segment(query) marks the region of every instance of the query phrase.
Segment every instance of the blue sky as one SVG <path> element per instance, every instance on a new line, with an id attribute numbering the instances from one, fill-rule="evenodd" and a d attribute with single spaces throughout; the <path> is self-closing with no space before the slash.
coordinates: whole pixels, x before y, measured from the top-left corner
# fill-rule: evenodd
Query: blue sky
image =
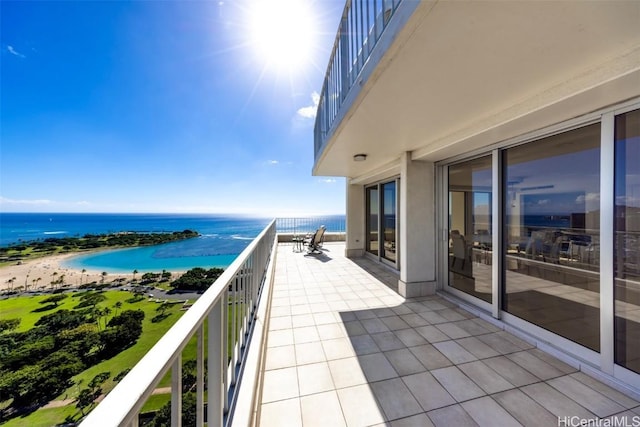
<path id="1" fill-rule="evenodd" d="M 344 178 L 312 177 L 314 106 L 321 86 L 344 1 L 318 0 L 126 1 L 1 1 L 1 49 L 0 210 L 6 212 L 188 212 L 252 213 L 282 215 L 344 212 Z"/>

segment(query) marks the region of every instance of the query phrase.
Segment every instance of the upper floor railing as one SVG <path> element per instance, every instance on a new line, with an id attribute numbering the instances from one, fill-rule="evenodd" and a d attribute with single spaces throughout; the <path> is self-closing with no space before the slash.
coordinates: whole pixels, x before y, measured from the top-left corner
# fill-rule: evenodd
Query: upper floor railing
<path id="1" fill-rule="evenodd" d="M 335 121 L 339 111 L 349 91 L 355 83 L 359 74 L 398 6 L 404 0 L 347 0 L 342 16 L 326 72 L 317 112 L 314 133 L 314 152 L 316 157 Z"/>
<path id="2" fill-rule="evenodd" d="M 197 335 L 196 380 L 196 426 L 205 425 L 205 359 L 207 364 L 206 387 L 206 418 L 208 426 L 218 426 L 229 425 L 234 416 L 234 411 L 247 353 L 257 319 L 256 313 L 259 308 L 263 288 L 269 277 L 269 265 L 276 242 L 276 223 L 274 219 L 261 233 L 236 259 L 212 285 L 87 417 L 81 426 L 138 426 L 140 410 L 168 371 L 171 370 L 171 426 L 180 426 L 182 411 L 182 352 L 193 337 Z"/>

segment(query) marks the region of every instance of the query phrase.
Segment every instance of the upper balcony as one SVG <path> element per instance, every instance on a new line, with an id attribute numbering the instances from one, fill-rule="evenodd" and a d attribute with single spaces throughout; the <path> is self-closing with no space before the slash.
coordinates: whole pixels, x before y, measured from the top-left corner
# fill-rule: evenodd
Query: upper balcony
<path id="1" fill-rule="evenodd" d="M 468 1 L 348 0 L 344 10 L 323 84 L 315 125 L 314 174 L 366 179 L 392 169 L 403 152 L 411 151 L 413 160 L 437 161 L 475 150 L 595 111 L 600 108 L 640 96 L 640 33 L 637 29 L 640 2 L 484 2 Z M 353 155 L 367 153 L 367 162 L 353 162 Z"/>
<path id="2" fill-rule="evenodd" d="M 351 259 L 344 257 L 344 243 L 327 241 L 317 254 L 300 253 L 292 243 L 279 243 L 273 222 L 83 422 L 83 426 L 139 425 L 139 411 L 167 372 L 172 371 L 172 427 L 182 424 L 181 352 L 192 336 L 198 339 L 198 379 L 196 389 L 196 425 L 331 426 L 398 425 L 444 426 L 459 425 L 557 425 L 559 419 L 591 420 L 614 417 L 630 424 L 640 413 L 640 394 L 629 389 L 621 392 L 585 374 L 596 372 L 580 361 L 556 358 L 562 354 L 548 346 L 508 330 L 499 321 L 440 295 L 406 300 L 394 292 L 398 274 L 365 258 Z"/>

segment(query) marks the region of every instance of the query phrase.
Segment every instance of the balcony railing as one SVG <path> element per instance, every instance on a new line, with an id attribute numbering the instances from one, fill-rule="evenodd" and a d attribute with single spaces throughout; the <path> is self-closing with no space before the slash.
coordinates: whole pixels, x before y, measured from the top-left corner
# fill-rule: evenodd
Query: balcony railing
<path id="1" fill-rule="evenodd" d="M 330 215 L 328 216 L 297 217 L 277 218 L 276 221 L 276 227 L 277 233 L 282 234 L 300 235 L 313 232 L 318 229 L 321 225 L 324 225 L 327 233 L 345 234 L 345 215 Z"/>
<path id="2" fill-rule="evenodd" d="M 314 152 L 317 156 L 329 133 L 333 126 L 343 102 L 356 81 L 372 51 L 399 5 L 404 0 L 347 0 L 342 16 L 328 65 L 318 107 L 314 131 L 315 135 L 315 143 Z"/>
<path id="3" fill-rule="evenodd" d="M 206 418 L 208 426 L 218 426 L 229 425 L 232 420 L 251 339 L 257 320 L 257 313 L 264 285 L 269 282 L 271 257 L 276 244 L 276 223 L 274 219 L 261 233 L 236 259 L 214 283 L 175 324 L 129 373 L 83 421 L 82 426 L 138 425 L 140 411 L 166 373 L 171 369 L 171 426 L 180 426 L 182 415 L 182 351 L 193 337 L 197 335 L 196 425 L 203 425 L 205 420 L 205 385 L 204 364 L 207 359 L 207 375 Z M 250 410 L 243 408 L 241 416 L 246 417 Z"/>

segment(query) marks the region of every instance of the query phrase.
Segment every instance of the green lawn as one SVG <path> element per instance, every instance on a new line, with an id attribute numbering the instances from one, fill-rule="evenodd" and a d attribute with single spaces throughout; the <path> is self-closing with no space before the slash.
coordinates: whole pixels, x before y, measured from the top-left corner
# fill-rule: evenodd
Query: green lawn
<path id="1" fill-rule="evenodd" d="M 136 344 L 113 357 L 89 368 L 73 378 L 75 384 L 59 396 L 56 400 L 75 399 L 80 389 L 84 387 L 98 374 L 106 371 L 111 373 L 111 378 L 104 383 L 102 388 L 106 392 L 110 391 L 115 385 L 112 378 L 125 369 L 133 367 L 173 324 L 185 312 L 180 310 L 181 304 L 174 305 L 167 311 L 168 317 L 157 323 L 150 322 L 152 318 L 157 315 L 156 309 L 159 305 L 146 299 L 135 303 L 125 302 L 133 296 L 130 292 L 122 291 L 108 291 L 103 294 L 108 298 L 99 306 L 111 308 L 112 312 L 109 318 L 116 315 L 115 302 L 122 301 L 122 306 L 117 312 L 129 309 L 142 309 L 145 313 L 145 318 L 143 322 L 143 332 Z M 56 309 L 40 312 L 33 312 L 44 305 L 38 303 L 51 295 L 8 298 L 0 301 L 0 319 L 13 318 L 22 318 L 18 330 L 23 331 L 32 328 L 37 320 L 42 316 L 64 308 L 71 309 L 79 303 L 78 299 L 70 296 L 61 302 Z M 77 410 L 73 404 L 65 408 L 41 409 L 24 418 L 17 418 L 4 425 L 8 426 L 29 425 L 27 426 L 44 425 L 48 426 L 63 422 L 66 416 L 75 414 Z M 189 345 L 183 356 L 185 361 L 188 357 L 195 358 L 196 349 L 195 338 L 193 345 Z M 158 387 L 170 385 L 170 374 L 168 374 Z"/>
<path id="2" fill-rule="evenodd" d="M 140 309 L 144 311 L 143 332 L 136 344 L 113 357 L 87 369 L 73 378 L 74 384 L 55 400 L 75 399 L 80 391 L 100 372 L 110 372 L 111 376 L 101 387 L 107 393 L 116 385 L 113 378 L 125 369 L 133 367 L 185 312 L 180 309 L 182 304 L 173 305 L 166 313 L 170 315 L 165 319 L 156 323 L 150 321 L 157 313 L 158 304 L 145 299 L 135 303 L 125 301 L 133 297 L 131 292 L 115 290 L 103 292 L 107 299 L 99 305 L 103 307 L 109 307 L 112 311 L 110 318 L 126 309 Z M 79 298 L 71 296 L 79 293 L 70 293 L 55 309 L 38 312 L 33 312 L 43 306 L 40 302 L 51 295 L 17 297 L 0 300 L 0 319 L 22 318 L 18 331 L 31 329 L 40 317 L 61 309 L 73 309 L 79 302 Z M 7 427 L 22 426 L 49 426 L 64 422 L 67 416 L 79 417 L 80 413 L 75 407 L 75 402 L 64 407 L 48 409 L 41 409 L 25 417 L 15 418 L 2 425 Z M 142 412 L 147 412 L 157 410 L 170 399 L 170 394 L 153 395 L 146 403 Z M 185 348 L 182 355 L 183 362 L 196 359 L 197 339 L 195 335 Z M 168 387 L 171 383 L 171 375 L 169 371 L 156 387 Z M 239 329 L 243 303 L 237 303 L 236 314 L 238 321 L 235 328 Z M 229 350 L 231 350 L 232 314 L 230 309 L 229 314 Z M 116 311 L 114 306 L 117 302 L 121 302 L 123 306 Z M 207 324 L 205 321 L 205 347 Z M 104 325 L 104 318 L 100 323 Z"/>

